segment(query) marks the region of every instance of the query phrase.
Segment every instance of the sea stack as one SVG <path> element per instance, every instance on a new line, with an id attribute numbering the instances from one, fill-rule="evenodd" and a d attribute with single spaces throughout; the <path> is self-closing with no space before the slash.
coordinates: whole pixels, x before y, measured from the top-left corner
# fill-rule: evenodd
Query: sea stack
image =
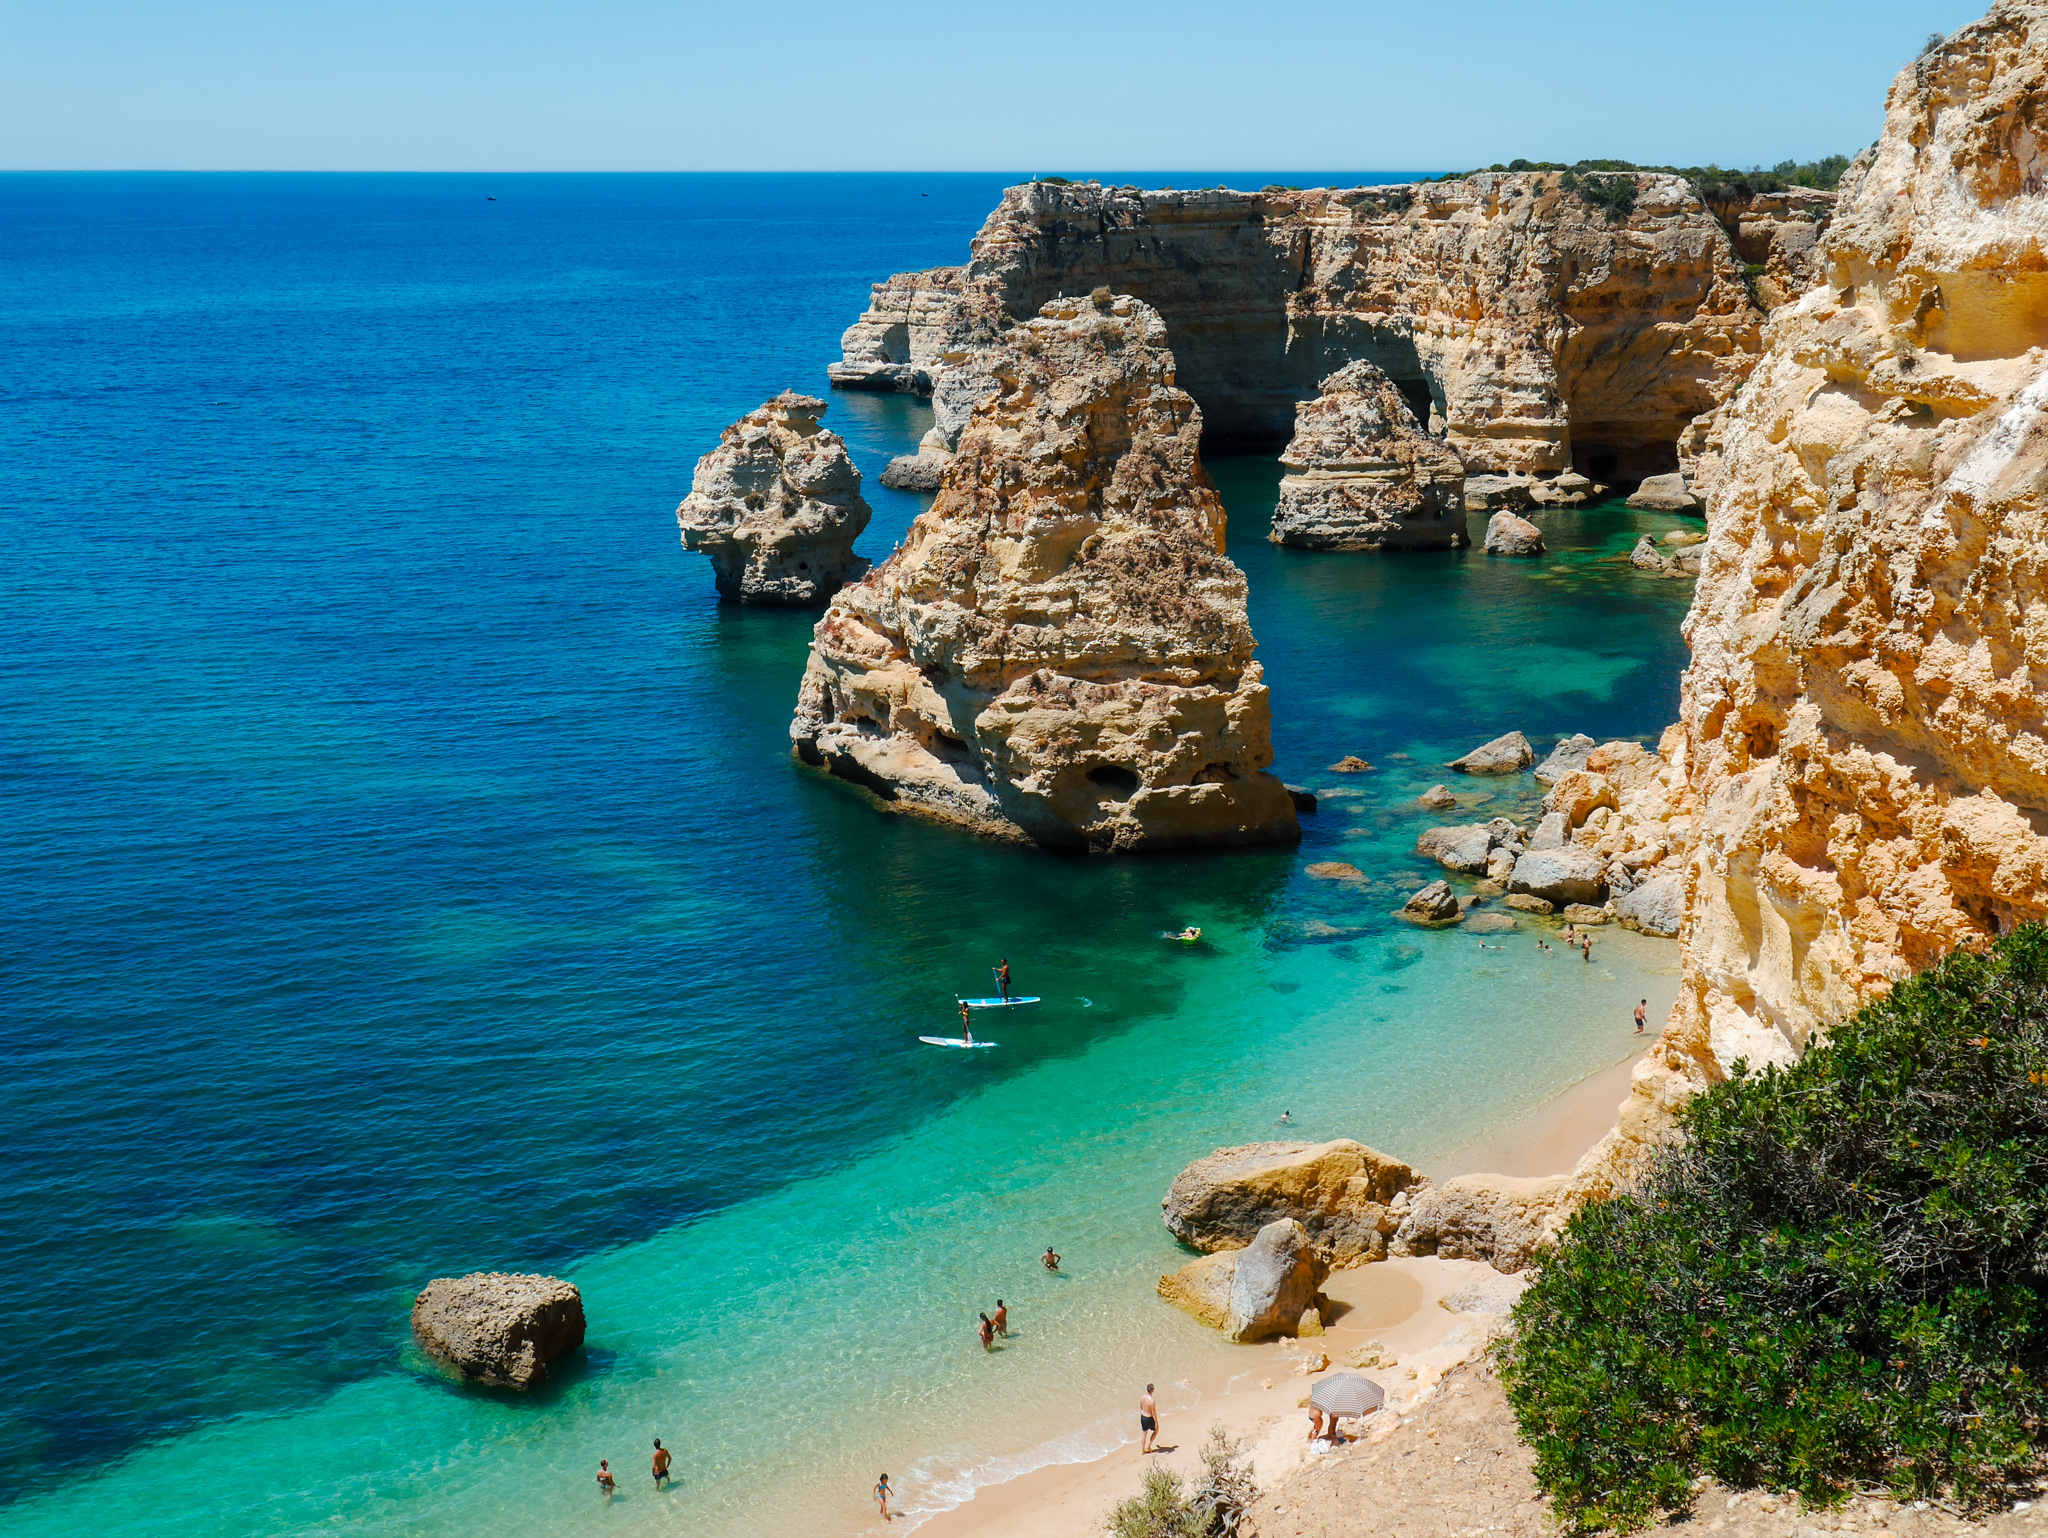
<path id="1" fill-rule="evenodd" d="M 709 555 L 721 598 L 742 603 L 811 606 L 824 605 L 840 587 L 866 572 L 869 563 L 851 550 L 872 515 L 860 492 L 860 476 L 839 436 L 818 425 L 827 403 L 817 398 L 786 391 L 723 430 L 720 447 L 698 460 L 691 493 L 676 509 L 684 548 Z"/>
<path id="2" fill-rule="evenodd" d="M 1463 464 L 1447 445 L 1423 432 L 1396 385 L 1373 362 L 1355 361 L 1322 381 L 1320 395 L 1297 408 L 1295 434 L 1280 460 L 1286 470 L 1268 538 L 1275 543 L 1312 550 L 1355 551 L 1462 548 L 1468 543 Z"/>
<path id="3" fill-rule="evenodd" d="M 587 1326 L 579 1289 L 562 1279 L 530 1274 L 473 1273 L 460 1278 L 434 1278 L 418 1295 L 411 1316 L 412 1333 L 422 1348 L 469 1380 L 525 1391 L 547 1380 L 549 1366 L 583 1345 Z"/>
<path id="4" fill-rule="evenodd" d="M 1246 612 L 1246 579 L 1224 553 L 1225 511 L 1198 457 L 1201 416 L 1176 380 L 1163 322 L 1149 306 L 1102 289 L 1089 298 L 1055 300 L 1008 332 L 987 360 L 991 389 L 972 411 L 934 501 L 884 565 L 839 593 L 817 627 L 791 730 L 797 756 L 874 790 L 888 805 L 1002 839 L 1101 852 L 1298 841 L 1300 828 L 1286 787 L 1271 774 L 1270 707 Z"/>

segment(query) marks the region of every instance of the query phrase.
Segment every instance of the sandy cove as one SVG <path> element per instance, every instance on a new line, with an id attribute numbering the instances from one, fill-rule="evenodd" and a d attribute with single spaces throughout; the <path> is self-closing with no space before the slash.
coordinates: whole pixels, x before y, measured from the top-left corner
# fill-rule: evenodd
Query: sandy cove
<path id="1" fill-rule="evenodd" d="M 1163 1453 L 1138 1454 L 1137 1384 L 1132 1385 L 1128 1443 L 1092 1462 L 1049 1466 L 980 1490 L 961 1507 L 908 1522 L 933 1538 L 1067 1538 L 1101 1531 L 1108 1510 L 1139 1490 L 1145 1466 L 1156 1458 L 1189 1479 L 1199 1474 L 1199 1451 L 1214 1423 L 1246 1443 L 1262 1493 L 1260 1509 L 1284 1506 L 1298 1476 L 1406 1435 L 1448 1374 L 1457 1377 L 1482 1340 L 1491 1316 L 1453 1313 L 1438 1302 L 1476 1279 L 1500 1277 L 1484 1262 L 1395 1258 L 1332 1273 L 1324 1289 L 1335 1305 L 1325 1336 L 1245 1346 L 1229 1372 L 1180 1374 L 1166 1368 L 1158 1385 Z M 1441 1163 L 1441 1175 L 1483 1171 L 1511 1175 L 1542 1175 L 1568 1169 L 1605 1134 L 1628 1090 L 1635 1055 L 1580 1081 L 1527 1116 L 1458 1150 Z M 1365 1422 L 1362 1441 L 1335 1455 L 1310 1452 L 1304 1400 L 1317 1376 L 1297 1371 L 1314 1352 L 1328 1353 L 1330 1372 L 1348 1371 L 1351 1355 L 1370 1341 L 1384 1348 L 1386 1365 L 1365 1372 L 1388 1392 L 1388 1409 Z"/>

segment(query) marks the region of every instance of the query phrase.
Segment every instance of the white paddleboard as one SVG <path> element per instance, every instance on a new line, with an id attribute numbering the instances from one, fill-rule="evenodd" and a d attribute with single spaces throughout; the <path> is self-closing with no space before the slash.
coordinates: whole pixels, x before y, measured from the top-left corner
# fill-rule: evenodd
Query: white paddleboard
<path id="1" fill-rule="evenodd" d="M 969 1041 L 961 1039 L 920 1036 L 919 1040 L 925 1043 L 944 1047 L 981 1049 L 995 1047 L 997 1043 L 990 1041 Z"/>
<path id="2" fill-rule="evenodd" d="M 1009 998 L 995 997 L 961 999 L 957 1001 L 971 1008 L 983 1008 L 1006 1007 L 1038 1003 L 1042 1000 L 1039 996 L 1026 996 Z"/>

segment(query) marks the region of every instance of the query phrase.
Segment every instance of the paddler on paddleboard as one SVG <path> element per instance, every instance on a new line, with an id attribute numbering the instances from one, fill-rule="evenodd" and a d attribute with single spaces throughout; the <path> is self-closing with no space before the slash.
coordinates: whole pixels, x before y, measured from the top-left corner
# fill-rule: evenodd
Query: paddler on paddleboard
<path id="1" fill-rule="evenodd" d="M 999 992 L 999 997 L 1006 1001 L 1010 998 L 1010 967 L 1005 957 L 995 971 Z"/>
<path id="2" fill-rule="evenodd" d="M 960 1007 L 963 1037 L 963 1045 L 971 1047 L 973 1043 L 971 1028 L 971 1017 L 969 1005 L 963 1000 Z"/>

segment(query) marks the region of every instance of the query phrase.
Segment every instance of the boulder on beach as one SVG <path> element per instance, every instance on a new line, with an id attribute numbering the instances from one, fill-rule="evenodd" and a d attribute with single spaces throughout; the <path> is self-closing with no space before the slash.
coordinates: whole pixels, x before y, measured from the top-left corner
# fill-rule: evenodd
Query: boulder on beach
<path id="1" fill-rule="evenodd" d="M 1320 1329 L 1322 1298 L 1319 1290 L 1331 1268 L 1317 1253 L 1301 1223 L 1282 1218 L 1262 1227 L 1246 1247 L 1202 1257 L 1176 1273 L 1161 1277 L 1156 1288 L 1162 1297 L 1242 1344 L 1298 1334 L 1303 1314 L 1315 1309 Z"/>
<path id="2" fill-rule="evenodd" d="M 1537 782 L 1549 787 L 1570 770 L 1583 768 L 1597 745 L 1593 738 L 1582 733 L 1560 740 L 1546 758 L 1533 770 Z"/>
<path id="3" fill-rule="evenodd" d="M 1504 510 L 1493 514 L 1489 520 L 1484 540 L 1484 549 L 1487 554 L 1514 557 L 1535 557 L 1545 553 L 1545 547 L 1540 529 L 1533 523 L 1512 512 Z"/>
<path id="4" fill-rule="evenodd" d="M 1684 916 L 1685 878 L 1683 871 L 1669 871 L 1641 880 L 1628 892 L 1617 900 L 1617 916 L 1623 927 L 1658 937 L 1676 938 Z"/>
<path id="5" fill-rule="evenodd" d="M 562 1279 L 532 1274 L 474 1273 L 460 1277 L 432 1279 L 418 1295 L 411 1314 L 411 1329 L 421 1348 L 469 1380 L 523 1390 L 545 1381 L 549 1365 L 582 1346 L 585 1336 L 585 1316 L 579 1290 Z"/>
<path id="6" fill-rule="evenodd" d="M 1573 903 L 1594 903 L 1600 899 L 1604 879 L 1605 859 L 1600 854 L 1569 848 L 1532 850 L 1518 860 L 1510 885 L 1511 893 L 1537 897 L 1558 906 Z"/>
<path id="7" fill-rule="evenodd" d="M 1535 763 L 1534 751 L 1524 734 L 1516 729 L 1474 749 L 1447 766 L 1461 773 L 1480 775 L 1497 775 L 1517 772 Z"/>
<path id="8" fill-rule="evenodd" d="M 1265 1227 L 1281 1217 L 1301 1223 L 1323 1257 L 1341 1266 L 1385 1255 L 1385 1239 L 1399 1224 L 1392 1207 L 1397 1195 L 1427 1181 L 1409 1166 L 1353 1140 L 1343 1139 L 1325 1143 L 1268 1142 L 1221 1149 L 1186 1166 L 1162 1198 L 1162 1219 L 1180 1241 L 1206 1251 L 1231 1250 L 1248 1244 Z"/>
<path id="9" fill-rule="evenodd" d="M 1527 1267 L 1537 1250 L 1552 1239 L 1568 1213 L 1571 1196 L 1570 1176 L 1524 1177 L 1476 1174 L 1455 1177 L 1416 1193 L 1388 1253 L 1485 1261 L 1501 1272 L 1516 1273 Z"/>
<path id="10" fill-rule="evenodd" d="M 1403 905 L 1399 915 L 1409 921 L 1435 925 L 1457 923 L 1463 915 L 1463 908 L 1446 881 L 1437 880 L 1416 891 Z"/>

